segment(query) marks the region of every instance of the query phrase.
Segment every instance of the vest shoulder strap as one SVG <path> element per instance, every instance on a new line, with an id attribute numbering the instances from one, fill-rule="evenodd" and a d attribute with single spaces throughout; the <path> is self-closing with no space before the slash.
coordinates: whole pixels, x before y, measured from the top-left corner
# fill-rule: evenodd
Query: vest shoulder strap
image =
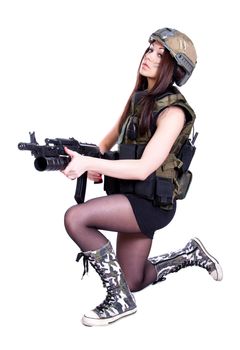
<path id="1" fill-rule="evenodd" d="M 195 114 L 193 110 L 187 102 L 185 98 L 176 87 L 172 87 L 171 90 L 170 90 L 156 99 L 153 111 L 154 115 L 158 115 L 161 111 L 167 107 L 172 106 L 178 106 L 184 109 L 185 113 L 187 114 L 187 118 L 188 120 L 193 119 L 195 119 Z"/>
<path id="2" fill-rule="evenodd" d="M 172 87 L 172 89 L 163 96 L 156 100 L 154 108 L 154 115 L 157 116 L 161 111 L 170 106 L 177 106 L 183 109 L 185 113 L 186 117 L 186 122 L 180 134 L 176 140 L 170 152 L 176 155 L 179 152 L 183 145 L 189 137 L 195 121 L 196 116 L 195 113 L 188 103 L 185 98 L 176 87 Z"/>

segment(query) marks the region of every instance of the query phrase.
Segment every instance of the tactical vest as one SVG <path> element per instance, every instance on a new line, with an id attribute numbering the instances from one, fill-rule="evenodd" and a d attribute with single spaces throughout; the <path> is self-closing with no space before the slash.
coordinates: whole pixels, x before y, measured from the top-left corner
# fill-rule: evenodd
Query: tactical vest
<path id="1" fill-rule="evenodd" d="M 156 99 L 153 110 L 153 124 L 148 131 L 144 135 L 140 135 L 139 130 L 139 119 L 141 112 L 141 106 L 140 101 L 141 97 L 144 92 L 137 93 L 133 96 L 130 113 L 123 126 L 118 141 L 119 159 L 140 159 L 145 148 L 152 136 L 156 128 L 156 118 L 164 109 L 170 106 L 177 106 L 182 108 L 185 112 L 186 120 L 184 127 L 173 145 L 169 154 L 166 159 L 158 169 L 147 177 L 144 181 L 136 180 L 118 180 L 117 185 L 112 183 L 108 187 L 109 178 L 106 179 L 105 189 L 108 194 L 116 192 L 121 193 L 133 193 L 147 199 L 151 200 L 153 204 L 167 210 L 171 209 L 175 200 L 184 198 L 185 197 L 191 182 L 192 174 L 188 169 L 196 148 L 189 138 L 196 117 L 194 111 L 189 105 L 184 97 L 176 87 L 172 87 L 168 92 Z"/>

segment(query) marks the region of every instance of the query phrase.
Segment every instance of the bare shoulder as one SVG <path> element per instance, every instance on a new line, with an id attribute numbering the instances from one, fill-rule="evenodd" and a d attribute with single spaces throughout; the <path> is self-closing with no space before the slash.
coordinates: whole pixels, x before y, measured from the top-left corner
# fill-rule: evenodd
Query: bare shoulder
<path id="1" fill-rule="evenodd" d="M 170 122 L 179 122 L 180 124 L 185 123 L 185 114 L 182 108 L 177 106 L 170 106 L 166 108 L 158 115 L 156 124 L 158 125 L 169 121 Z"/>
<path id="2" fill-rule="evenodd" d="M 174 119 L 185 120 L 185 114 L 182 108 L 177 106 L 171 106 L 166 108 L 160 113 L 159 114 L 157 118 L 157 122 L 158 124 L 161 120 L 168 119 Z"/>

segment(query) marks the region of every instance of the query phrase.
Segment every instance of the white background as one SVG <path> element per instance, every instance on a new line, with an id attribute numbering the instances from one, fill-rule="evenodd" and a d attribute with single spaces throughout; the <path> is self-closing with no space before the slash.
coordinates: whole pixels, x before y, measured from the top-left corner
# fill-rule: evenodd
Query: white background
<path id="1" fill-rule="evenodd" d="M 238 226 L 239 169 L 238 117 L 239 37 L 237 1 L 209 1 L 205 3 L 184 0 L 160 1 L 84 1 L 60 0 L 23 1 L 3 0 L 0 6 L 0 53 L 1 176 L 0 289 L 1 349 L 79 349 L 83 347 L 105 349 L 109 347 L 182 349 L 223 348 L 235 349 L 239 347 L 239 264 Z M 185 201 L 179 202 L 178 211 L 172 223 L 156 235 L 153 243 L 152 254 L 164 253 L 181 247 L 193 236 L 198 236 L 221 262 L 224 272 L 223 282 L 214 282 L 204 269 L 193 267 L 169 276 L 165 282 L 148 288 L 136 294 L 138 309 L 137 314 L 107 327 L 85 328 L 80 322 L 82 314 L 103 300 L 105 293 L 95 272 L 91 269 L 89 275 L 81 280 L 82 266 L 74 262 L 78 249 L 67 236 L 63 224 L 64 211 L 74 203 L 75 182 L 69 181 L 59 172 L 40 173 L 35 170 L 30 153 L 18 151 L 17 144 L 21 141 L 28 141 L 28 131 L 35 131 L 39 144 L 47 137 L 74 137 L 80 141 L 98 143 L 119 116 L 134 85 L 138 64 L 147 45 L 149 34 L 164 26 L 176 28 L 188 34 L 194 42 L 198 53 L 198 64 L 191 79 L 181 90 L 197 113 L 196 128 L 199 132 L 196 155 L 191 167 L 194 174 L 192 188 Z M 101 187 L 88 183 L 87 198 L 103 195 Z M 109 238 L 114 242 L 115 234 L 108 233 Z"/>

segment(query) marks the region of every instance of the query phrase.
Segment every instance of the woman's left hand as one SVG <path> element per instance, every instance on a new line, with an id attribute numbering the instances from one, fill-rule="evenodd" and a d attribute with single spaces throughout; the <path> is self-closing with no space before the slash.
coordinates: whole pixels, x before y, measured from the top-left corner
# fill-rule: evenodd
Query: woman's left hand
<path id="1" fill-rule="evenodd" d="M 64 147 L 65 152 L 71 157 L 71 160 L 67 167 L 62 171 L 63 174 L 70 179 L 73 180 L 79 177 L 84 173 L 87 171 L 85 161 L 85 156 L 83 156 L 76 152 L 71 150 L 66 147 Z"/>

